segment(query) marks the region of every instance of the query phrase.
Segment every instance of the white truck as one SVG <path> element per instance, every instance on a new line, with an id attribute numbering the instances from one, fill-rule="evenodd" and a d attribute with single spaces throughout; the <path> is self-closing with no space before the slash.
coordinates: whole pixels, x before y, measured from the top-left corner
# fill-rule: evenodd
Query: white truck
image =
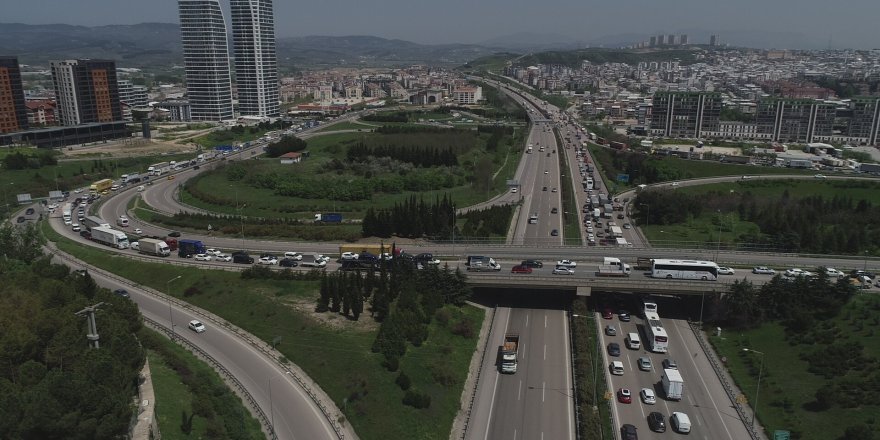
<path id="1" fill-rule="evenodd" d="M 108 227 L 93 227 L 91 230 L 91 238 L 92 240 L 106 245 L 120 249 L 125 249 L 129 247 L 128 237 L 124 232 L 115 230 Z"/>
<path id="2" fill-rule="evenodd" d="M 503 345 L 499 347 L 501 357 L 501 361 L 500 365 L 502 373 L 508 373 L 512 374 L 517 372 L 517 358 L 519 335 L 517 334 L 509 333 L 505 335 Z"/>
<path id="3" fill-rule="evenodd" d="M 497 271 L 501 271 L 501 265 L 492 258 L 491 257 L 473 256 L 469 256 L 466 263 L 467 271 L 486 272 Z"/>
<path id="4" fill-rule="evenodd" d="M 307 267 L 322 268 L 326 267 L 326 261 L 322 257 L 317 254 L 313 253 L 302 254 L 302 259 L 299 264 L 302 267 Z"/>
<path id="5" fill-rule="evenodd" d="M 681 400 L 683 396 L 683 379 L 679 371 L 675 369 L 664 369 L 661 378 L 665 395 L 668 400 Z"/>
<path id="6" fill-rule="evenodd" d="M 139 253 L 165 257 L 170 255 L 170 248 L 165 241 L 156 239 L 147 238 L 143 238 L 138 241 L 138 249 Z"/>
<path id="7" fill-rule="evenodd" d="M 68 203 L 64 205 L 62 213 L 62 218 L 64 222 L 65 225 L 71 225 L 72 221 L 72 204 Z"/>
<path id="8" fill-rule="evenodd" d="M 618 277 L 626 277 L 630 276 L 632 268 L 627 264 L 622 262 L 619 258 L 613 257 L 604 257 L 602 262 L 599 266 L 596 274 L 597 276 Z"/>

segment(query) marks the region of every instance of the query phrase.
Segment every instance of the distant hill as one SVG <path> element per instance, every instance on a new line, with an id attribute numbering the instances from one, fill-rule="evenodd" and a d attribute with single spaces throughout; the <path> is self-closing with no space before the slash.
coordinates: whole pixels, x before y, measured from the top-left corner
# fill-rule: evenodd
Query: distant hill
<path id="1" fill-rule="evenodd" d="M 82 58 L 105 58 L 117 60 L 120 65 L 134 67 L 179 65 L 183 63 L 179 27 L 176 23 L 151 23 L 89 27 L 66 25 L 36 25 L 0 23 L 0 55 L 15 55 L 25 64 L 45 64 L 48 60 Z M 298 67 L 314 65 L 380 65 L 414 63 L 457 64 L 492 53 L 491 49 L 482 46 L 461 44 L 425 45 L 407 41 L 369 36 L 306 36 L 291 38 L 279 38 L 277 42 L 279 65 L 283 67 Z"/>

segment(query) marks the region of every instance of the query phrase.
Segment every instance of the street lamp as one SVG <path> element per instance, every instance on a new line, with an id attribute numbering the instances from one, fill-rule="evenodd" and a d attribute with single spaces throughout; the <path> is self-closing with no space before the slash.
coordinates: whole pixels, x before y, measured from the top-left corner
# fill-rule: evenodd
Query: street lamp
<path id="1" fill-rule="evenodd" d="M 170 298 L 171 297 L 170 292 L 170 283 L 182 277 L 182 275 L 180 275 L 171 279 L 166 282 L 166 295 L 168 296 L 169 318 L 172 330 L 172 341 L 176 332 L 174 327 L 172 310 Z"/>
<path id="2" fill-rule="evenodd" d="M 720 209 L 717 210 L 718 216 L 719 228 L 718 232 L 717 241 L 717 246 L 715 259 L 716 265 L 717 263 L 719 258 L 720 250 L 721 238 L 722 222 Z"/>
<path id="3" fill-rule="evenodd" d="M 743 348 L 743 352 L 751 352 L 756 353 L 761 355 L 761 361 L 759 369 L 759 375 L 756 389 L 755 400 L 755 404 L 753 410 L 753 415 L 752 419 L 751 424 L 752 429 L 754 429 L 754 424 L 757 417 L 760 388 L 762 375 L 764 359 L 764 353 L 756 350 L 747 348 Z"/>

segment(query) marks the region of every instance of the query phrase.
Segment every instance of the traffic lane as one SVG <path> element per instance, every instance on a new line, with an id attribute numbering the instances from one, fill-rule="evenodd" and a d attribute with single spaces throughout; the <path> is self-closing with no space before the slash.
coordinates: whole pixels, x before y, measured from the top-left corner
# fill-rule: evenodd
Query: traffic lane
<path id="1" fill-rule="evenodd" d="M 275 430 L 279 438 L 292 439 L 310 438 L 321 439 L 335 439 L 336 435 L 323 415 L 304 391 L 282 370 L 260 352 L 234 334 L 174 304 L 169 303 L 138 288 L 123 284 L 98 272 L 89 272 L 98 285 L 111 289 L 124 288 L 129 292 L 131 300 L 138 304 L 140 312 L 145 316 L 173 329 L 176 336 L 185 339 L 207 352 L 241 382 L 267 416 L 271 416 L 270 408 L 275 408 Z M 195 319 L 205 323 L 207 330 L 203 333 L 196 333 L 188 329 L 188 322 Z M 271 378 L 272 398 L 270 403 L 268 387 Z M 296 415 L 296 424 L 291 421 L 286 415 Z"/>
<path id="2" fill-rule="evenodd" d="M 544 316 L 544 332 L 542 353 L 532 353 L 532 358 L 541 363 L 543 372 L 542 379 L 541 411 L 539 421 L 540 430 L 530 429 L 530 425 L 526 426 L 526 438 L 574 439 L 573 397 L 571 379 L 569 338 L 566 312 L 559 310 L 549 310 L 541 310 Z"/>
<path id="3" fill-rule="evenodd" d="M 511 309 L 506 307 L 497 307 L 494 316 L 492 327 L 493 331 L 487 336 L 488 340 L 482 364 L 482 371 L 476 384 L 477 389 L 474 395 L 474 400 L 466 437 L 470 440 L 487 440 L 490 434 L 490 426 L 493 420 L 498 389 L 501 375 L 498 369 L 498 348 L 502 345 L 505 333 L 510 319 Z"/>
<path id="4" fill-rule="evenodd" d="M 523 390 L 522 395 L 521 431 L 514 433 L 513 437 L 507 436 L 501 438 L 541 438 L 545 427 L 542 422 L 548 409 L 547 400 L 547 380 L 551 378 L 555 372 L 546 365 L 547 339 L 547 310 L 526 310 L 527 321 L 525 341 L 522 345 L 521 369 L 516 375 L 521 375 L 520 382 Z"/>
<path id="5" fill-rule="evenodd" d="M 489 428 L 485 439 L 509 439 L 522 438 L 526 403 L 523 395 L 528 392 L 528 376 L 529 370 L 525 364 L 531 344 L 528 309 L 510 309 L 508 325 L 503 333 L 519 334 L 520 338 L 517 354 L 518 362 L 518 371 L 514 374 L 499 374 L 498 379 L 497 390 L 494 397 L 493 411 L 490 417 Z"/>

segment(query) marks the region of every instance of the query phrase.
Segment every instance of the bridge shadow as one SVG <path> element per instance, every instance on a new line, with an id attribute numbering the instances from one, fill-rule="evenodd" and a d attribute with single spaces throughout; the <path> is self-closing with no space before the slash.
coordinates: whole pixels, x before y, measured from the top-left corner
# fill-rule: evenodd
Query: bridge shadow
<path id="1" fill-rule="evenodd" d="M 575 296 L 575 291 L 571 289 L 537 289 L 525 287 L 521 288 L 483 288 L 475 287 L 473 291 L 472 301 L 487 307 L 499 307 L 541 309 L 564 310 L 570 309 L 571 303 Z"/>

